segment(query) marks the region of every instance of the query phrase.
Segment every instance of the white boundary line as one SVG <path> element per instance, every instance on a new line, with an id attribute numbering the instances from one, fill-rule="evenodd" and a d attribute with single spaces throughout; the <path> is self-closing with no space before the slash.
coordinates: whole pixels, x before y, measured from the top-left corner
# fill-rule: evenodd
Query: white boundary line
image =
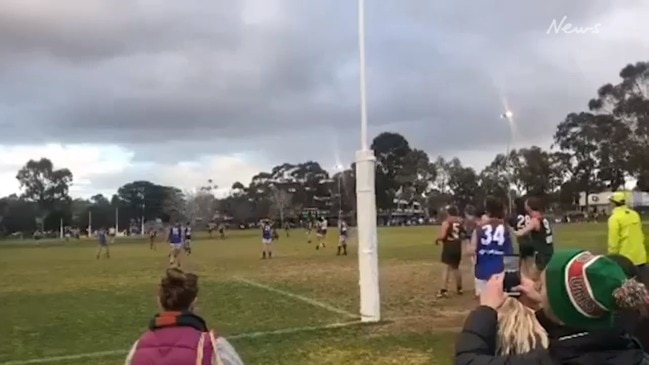
<path id="1" fill-rule="evenodd" d="M 326 325 L 290 328 L 271 331 L 257 332 L 234 335 L 226 338 L 229 340 L 236 339 L 256 338 L 275 335 L 279 335 L 322 330 L 348 327 L 362 324 L 362 321 L 352 321 L 350 322 L 335 323 Z M 129 350 L 119 350 L 95 352 L 71 355 L 50 357 L 36 359 L 11 361 L 2 363 L 0 365 L 22 365 L 43 364 L 88 358 L 97 358 L 121 355 L 126 356 Z"/>
<path id="2" fill-rule="evenodd" d="M 343 315 L 352 318 L 358 319 L 360 316 L 356 314 L 350 312 L 333 306 L 310 298 L 279 289 L 247 279 L 241 278 L 237 278 L 236 280 L 245 284 L 279 294 L 283 295 L 290 298 L 307 303 L 311 305 L 325 309 L 329 311 Z"/>

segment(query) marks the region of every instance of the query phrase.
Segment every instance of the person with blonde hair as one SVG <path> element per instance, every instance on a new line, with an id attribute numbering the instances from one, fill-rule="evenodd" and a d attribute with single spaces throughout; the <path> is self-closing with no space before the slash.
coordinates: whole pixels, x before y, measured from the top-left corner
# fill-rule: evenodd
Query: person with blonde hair
<path id="1" fill-rule="evenodd" d="M 497 353 L 501 355 L 516 354 L 524 354 L 540 348 L 547 348 L 549 344 L 548 335 L 537 319 L 534 310 L 526 306 L 515 298 L 509 297 L 498 310 L 498 328 L 496 345 Z"/>

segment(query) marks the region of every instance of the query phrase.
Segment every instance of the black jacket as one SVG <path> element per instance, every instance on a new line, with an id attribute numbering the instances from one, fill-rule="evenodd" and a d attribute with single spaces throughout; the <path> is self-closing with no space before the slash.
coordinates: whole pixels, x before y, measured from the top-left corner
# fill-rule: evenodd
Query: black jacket
<path id="1" fill-rule="evenodd" d="M 455 355 L 455 365 L 640 365 L 644 365 L 644 353 L 634 341 L 617 333 L 576 333 L 555 337 L 561 329 L 557 326 L 549 328 L 550 340 L 549 350 L 539 349 L 526 354 L 495 356 L 496 351 L 497 323 L 497 315 L 496 311 L 488 307 L 481 306 L 472 311 L 466 320 L 464 327 L 457 340 Z"/>

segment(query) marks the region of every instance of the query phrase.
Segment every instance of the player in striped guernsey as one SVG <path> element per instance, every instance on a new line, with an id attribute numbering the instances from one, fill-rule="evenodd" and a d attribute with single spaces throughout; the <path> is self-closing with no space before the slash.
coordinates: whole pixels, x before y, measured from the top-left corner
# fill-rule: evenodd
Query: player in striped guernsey
<path id="1" fill-rule="evenodd" d="M 436 245 L 443 244 L 442 250 L 441 261 L 446 266 L 442 275 L 442 287 L 437 294 L 437 298 L 446 298 L 448 295 L 448 283 L 452 275 L 455 279 L 457 295 L 463 294 L 461 272 L 459 268 L 462 256 L 462 242 L 464 239 L 464 224 L 462 219 L 459 215 L 459 209 L 455 206 L 448 206 L 446 209 L 447 216 L 441 227 L 439 237 L 435 240 Z"/>

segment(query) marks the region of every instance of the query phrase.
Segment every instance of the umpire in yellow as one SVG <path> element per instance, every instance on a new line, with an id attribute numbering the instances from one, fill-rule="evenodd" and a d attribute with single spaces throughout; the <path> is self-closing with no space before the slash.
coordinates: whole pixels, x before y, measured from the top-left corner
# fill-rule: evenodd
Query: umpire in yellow
<path id="1" fill-rule="evenodd" d="M 648 275 L 646 266 L 647 262 L 647 254 L 644 242 L 644 237 L 642 221 L 638 213 L 626 205 L 626 193 L 622 192 L 614 192 L 609 199 L 613 207 L 611 215 L 608 220 L 608 254 L 618 254 L 626 257 L 631 260 L 638 269 L 638 276 L 646 285 Z"/>

